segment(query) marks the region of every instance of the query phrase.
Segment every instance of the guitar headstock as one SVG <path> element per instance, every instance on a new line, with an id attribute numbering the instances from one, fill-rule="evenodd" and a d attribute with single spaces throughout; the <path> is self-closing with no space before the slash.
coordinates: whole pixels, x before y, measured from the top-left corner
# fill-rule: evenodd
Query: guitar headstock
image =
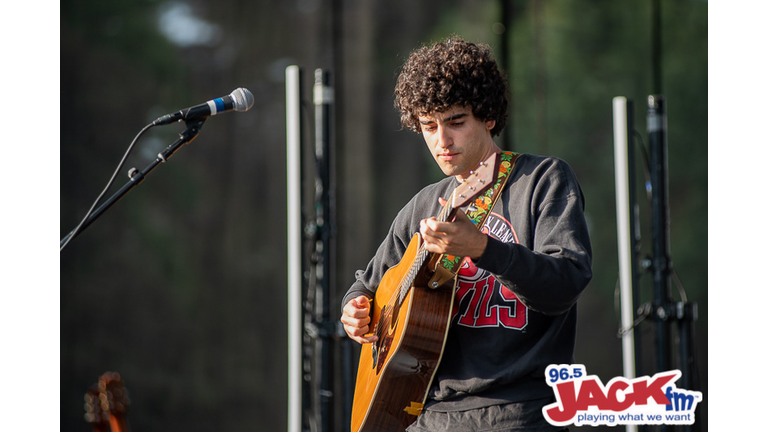
<path id="1" fill-rule="evenodd" d="M 497 155 L 494 153 L 485 160 L 480 163 L 477 168 L 470 172 L 470 176 L 465 179 L 454 191 L 451 197 L 450 204 L 452 208 L 456 209 L 470 203 L 476 196 L 485 191 L 488 187 L 492 186 L 495 172 L 495 163 Z"/>
<path id="2" fill-rule="evenodd" d="M 92 425 L 94 432 L 127 432 L 128 430 L 126 414 L 130 403 L 125 387 L 119 374 L 115 372 L 107 372 L 100 376 L 98 382 L 85 393 L 85 420 Z"/>
<path id="3" fill-rule="evenodd" d="M 106 399 L 108 412 L 117 417 L 125 416 L 127 412 L 130 402 L 125 388 L 120 375 L 116 372 L 105 372 L 99 379 L 98 385 L 102 395 L 102 399 Z"/>
<path id="4" fill-rule="evenodd" d="M 101 393 L 100 389 L 94 385 L 84 395 L 85 420 L 92 425 L 94 431 L 107 431 L 109 427 L 109 413 L 102 408 Z"/>

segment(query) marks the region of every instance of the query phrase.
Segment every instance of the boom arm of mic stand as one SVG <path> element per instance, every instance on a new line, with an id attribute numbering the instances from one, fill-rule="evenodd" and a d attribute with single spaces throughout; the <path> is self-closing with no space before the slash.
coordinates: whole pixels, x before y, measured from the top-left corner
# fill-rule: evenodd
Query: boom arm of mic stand
<path id="1" fill-rule="evenodd" d="M 72 239 L 78 235 L 94 221 L 115 204 L 120 199 L 136 186 L 142 182 L 146 176 L 150 172 L 160 164 L 165 162 L 178 150 L 184 145 L 195 139 L 199 133 L 201 128 L 207 117 L 202 119 L 186 122 L 187 129 L 180 133 L 179 138 L 170 145 L 163 151 L 158 154 L 157 158 L 142 171 L 133 170 L 129 173 L 130 181 L 128 182 L 91 214 L 82 223 L 59 241 L 61 249 Z"/>

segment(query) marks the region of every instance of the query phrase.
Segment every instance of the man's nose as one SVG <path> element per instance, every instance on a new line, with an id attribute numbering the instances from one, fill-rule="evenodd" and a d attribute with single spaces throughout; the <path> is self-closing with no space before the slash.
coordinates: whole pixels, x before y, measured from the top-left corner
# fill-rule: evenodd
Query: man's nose
<path id="1" fill-rule="evenodd" d="M 450 147 L 453 143 L 452 141 L 452 137 L 447 128 L 442 126 L 438 126 L 438 141 L 437 145 L 442 148 L 446 148 Z"/>

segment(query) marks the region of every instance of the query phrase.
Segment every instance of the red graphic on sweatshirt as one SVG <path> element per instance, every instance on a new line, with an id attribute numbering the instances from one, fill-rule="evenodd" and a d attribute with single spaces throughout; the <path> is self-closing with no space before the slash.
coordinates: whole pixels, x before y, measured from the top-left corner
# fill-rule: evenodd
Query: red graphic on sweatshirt
<path id="1" fill-rule="evenodd" d="M 511 290 L 499 282 L 491 273 L 476 266 L 471 259 L 465 258 L 458 273 L 459 277 L 456 296 L 452 318 L 455 324 L 468 327 L 502 327 L 520 330 L 526 327 L 528 320 L 527 309 Z M 517 243 L 516 233 L 509 222 L 496 213 L 491 213 L 483 227 L 482 232 L 506 243 Z"/>

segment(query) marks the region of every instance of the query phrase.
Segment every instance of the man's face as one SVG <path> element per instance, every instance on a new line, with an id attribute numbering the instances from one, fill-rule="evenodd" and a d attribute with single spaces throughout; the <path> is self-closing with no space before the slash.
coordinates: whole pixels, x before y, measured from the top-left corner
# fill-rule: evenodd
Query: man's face
<path id="1" fill-rule="evenodd" d="M 475 169 L 480 162 L 495 152 L 497 148 L 491 137 L 490 131 L 495 125 L 495 121 L 481 121 L 476 118 L 469 107 L 454 107 L 444 112 L 419 116 L 421 132 L 432 155 L 442 170 L 446 175 L 457 176 L 461 179 L 467 178 L 471 170 Z"/>

